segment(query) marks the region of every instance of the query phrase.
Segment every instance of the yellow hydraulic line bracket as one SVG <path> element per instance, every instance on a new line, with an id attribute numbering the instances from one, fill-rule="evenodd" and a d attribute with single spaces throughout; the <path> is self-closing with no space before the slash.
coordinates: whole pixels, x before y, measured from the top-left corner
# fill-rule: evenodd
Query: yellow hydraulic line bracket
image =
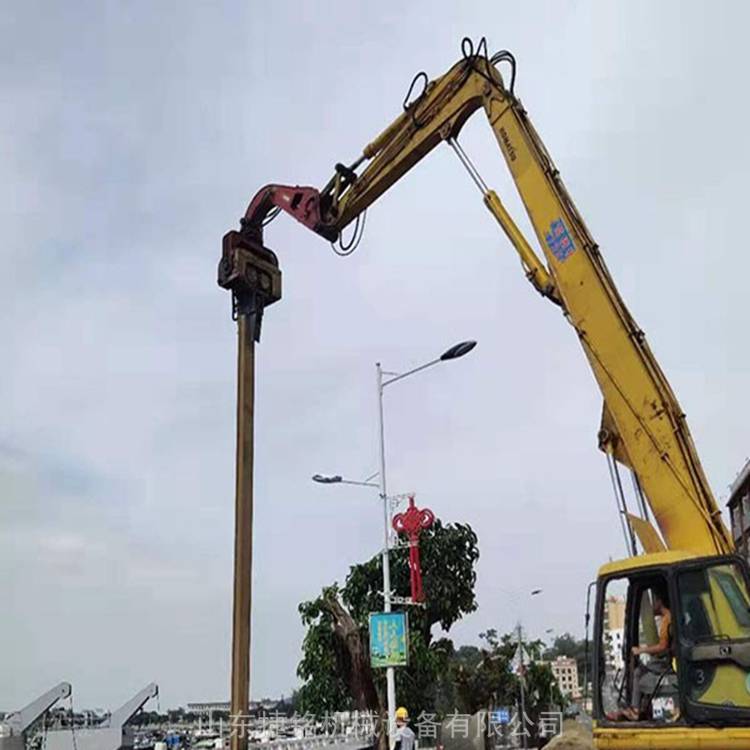
<path id="1" fill-rule="evenodd" d="M 666 548 L 658 533 L 650 522 L 632 514 L 628 513 L 627 516 L 628 521 L 638 537 L 645 552 L 648 554 L 666 551 Z"/>
<path id="2" fill-rule="evenodd" d="M 506 235 L 517 251 L 525 268 L 527 277 L 538 291 L 543 295 L 548 297 L 554 301 L 560 303 L 555 286 L 547 270 L 526 239 L 502 203 L 499 197 L 494 190 L 487 190 L 484 195 L 484 203 L 502 228 Z"/>

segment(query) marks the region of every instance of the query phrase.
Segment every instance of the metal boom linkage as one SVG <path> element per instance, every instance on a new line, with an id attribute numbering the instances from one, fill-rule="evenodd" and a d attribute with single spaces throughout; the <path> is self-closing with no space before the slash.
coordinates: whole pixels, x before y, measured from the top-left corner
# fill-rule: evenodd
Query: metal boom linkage
<path id="1" fill-rule="evenodd" d="M 9 715 L 0 725 L 0 750 L 25 750 L 27 731 L 48 711 L 60 700 L 70 697 L 71 693 L 71 685 L 67 682 L 61 682 L 20 710 Z"/>
<path id="2" fill-rule="evenodd" d="M 134 745 L 134 730 L 127 724 L 141 709 L 147 701 L 158 696 L 159 690 L 156 683 L 150 683 L 112 713 L 106 721 L 98 726 L 82 728 L 63 728 L 51 730 L 47 733 L 45 750 L 129 750 Z"/>

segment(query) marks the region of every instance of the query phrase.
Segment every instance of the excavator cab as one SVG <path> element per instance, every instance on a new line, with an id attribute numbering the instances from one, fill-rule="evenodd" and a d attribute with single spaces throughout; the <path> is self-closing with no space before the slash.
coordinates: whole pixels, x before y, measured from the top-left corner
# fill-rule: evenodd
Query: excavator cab
<path id="1" fill-rule="evenodd" d="M 594 652 L 593 691 L 597 747 L 665 747 L 676 747 L 681 733 L 692 727 L 680 747 L 695 747 L 696 731 L 706 732 L 723 750 L 736 747 L 750 747 L 747 731 L 738 728 L 750 726 L 750 589 L 747 565 L 737 556 L 698 557 L 687 553 L 667 551 L 630 558 L 603 566 L 598 577 Z M 660 622 L 654 613 L 654 591 L 661 591 L 671 618 L 668 652 L 657 656 L 632 656 L 632 648 L 657 644 Z M 638 735 L 647 744 L 621 745 L 614 741 L 624 733 Z M 695 724 L 703 725 L 704 729 L 696 730 Z"/>

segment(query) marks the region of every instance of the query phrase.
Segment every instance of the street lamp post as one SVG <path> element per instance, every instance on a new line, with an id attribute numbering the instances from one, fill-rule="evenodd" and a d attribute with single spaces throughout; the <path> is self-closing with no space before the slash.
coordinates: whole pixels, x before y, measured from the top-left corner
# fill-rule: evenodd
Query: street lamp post
<path id="1" fill-rule="evenodd" d="M 522 733 L 522 746 L 525 750 L 528 746 L 528 739 L 524 725 L 526 717 L 525 700 L 524 650 L 523 652 L 522 626 L 520 620 L 517 626 L 517 630 L 519 657 L 520 695 L 521 725 L 525 729 Z M 542 589 L 535 589 L 530 592 L 531 597 L 537 596 L 544 592 Z"/>
<path id="2" fill-rule="evenodd" d="M 384 525 L 384 545 L 382 553 L 384 612 L 392 612 L 392 596 L 390 574 L 390 540 L 391 520 L 387 490 L 385 448 L 383 395 L 385 387 L 437 364 L 459 358 L 469 353 L 476 345 L 476 341 L 465 341 L 453 346 L 436 359 L 403 373 L 385 373 L 380 364 L 376 362 L 378 414 L 379 477 L 381 501 L 383 505 Z M 389 737 L 394 736 L 396 699 L 395 690 L 395 667 L 389 666 L 386 670 L 388 724 Z M 389 376 L 384 380 L 383 375 Z"/>
<path id="3" fill-rule="evenodd" d="M 326 475 L 316 474 L 312 476 L 313 481 L 323 484 L 345 484 L 369 487 L 379 487 L 379 484 L 376 484 L 370 481 L 379 475 L 376 473 L 361 481 L 350 480 L 342 478 L 340 475 Z"/>
<path id="4" fill-rule="evenodd" d="M 384 384 L 382 366 L 378 361 L 376 364 L 377 382 L 378 418 L 379 478 L 379 494 L 383 505 L 384 523 L 384 542 L 382 553 L 384 612 L 389 613 L 392 609 L 392 596 L 390 572 L 390 513 L 387 490 L 385 459 L 384 416 L 383 395 Z M 395 671 L 393 666 L 387 666 L 386 671 L 386 695 L 387 703 L 389 744 L 394 731 L 396 703 L 395 688 Z"/>
<path id="5" fill-rule="evenodd" d="M 392 612 L 392 597 L 390 573 L 390 548 L 391 516 L 387 491 L 385 449 L 384 415 L 383 394 L 385 387 L 437 364 L 459 358 L 469 353 L 476 345 L 476 341 L 464 341 L 453 346 L 437 358 L 403 373 L 384 372 L 380 363 L 376 363 L 379 465 L 379 472 L 363 481 L 344 480 L 340 475 L 328 476 L 317 474 L 312 477 L 314 481 L 326 484 L 348 484 L 373 487 L 378 487 L 383 507 L 384 531 L 384 543 L 382 552 L 384 612 Z M 396 699 L 395 690 L 395 671 L 392 666 L 386 668 L 388 726 L 389 738 L 394 735 Z M 377 485 L 370 481 L 376 477 L 380 478 Z"/>

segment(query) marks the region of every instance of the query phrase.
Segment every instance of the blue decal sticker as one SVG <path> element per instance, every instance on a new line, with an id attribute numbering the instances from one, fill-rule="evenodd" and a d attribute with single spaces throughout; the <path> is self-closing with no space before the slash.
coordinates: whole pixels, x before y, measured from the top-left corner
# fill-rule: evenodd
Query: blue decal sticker
<path id="1" fill-rule="evenodd" d="M 546 242 L 551 252 L 558 261 L 563 262 L 576 250 L 574 243 L 562 219 L 556 219 L 551 223 L 549 232 L 545 236 Z"/>

